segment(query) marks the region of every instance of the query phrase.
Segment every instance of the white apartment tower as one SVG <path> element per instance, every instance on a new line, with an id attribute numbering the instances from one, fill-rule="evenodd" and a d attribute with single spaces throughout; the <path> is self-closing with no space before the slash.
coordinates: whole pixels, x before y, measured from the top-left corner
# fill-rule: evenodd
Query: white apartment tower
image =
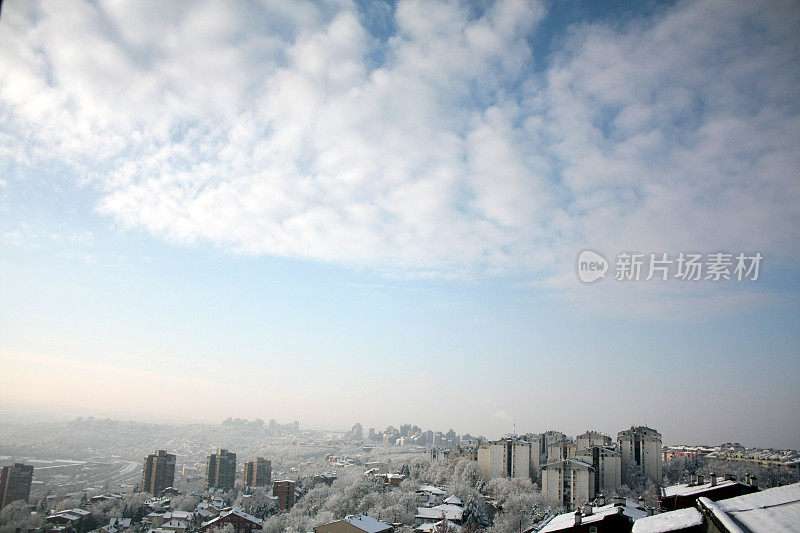
<path id="1" fill-rule="evenodd" d="M 531 443 L 514 438 L 507 438 L 496 441 L 481 444 L 477 453 L 478 466 L 485 481 L 497 477 L 530 478 L 531 450 Z"/>
<path id="2" fill-rule="evenodd" d="M 607 435 L 594 431 L 587 431 L 586 433 L 577 436 L 577 450 L 587 450 L 595 446 L 613 446 L 613 441 L 611 437 Z"/>
<path id="3" fill-rule="evenodd" d="M 655 430 L 642 425 L 619 432 L 617 440 L 618 444 L 618 449 L 621 455 L 622 477 L 625 482 L 626 473 L 630 467 L 639 468 L 659 486 L 662 481 L 662 435 Z"/>
<path id="4" fill-rule="evenodd" d="M 576 455 L 576 459 L 592 465 L 594 469 L 594 478 L 595 496 L 602 494 L 608 496 L 612 494 L 620 488 L 622 483 L 621 478 L 622 469 L 621 464 L 621 455 L 612 448 L 604 446 L 592 446 L 591 448 L 579 450 Z"/>
<path id="5" fill-rule="evenodd" d="M 594 483 L 595 479 L 593 466 L 585 462 L 573 459 L 553 462 L 544 466 L 542 470 L 542 490 L 550 502 L 558 506 L 562 506 L 570 510 L 574 510 L 594 499 L 595 491 Z"/>

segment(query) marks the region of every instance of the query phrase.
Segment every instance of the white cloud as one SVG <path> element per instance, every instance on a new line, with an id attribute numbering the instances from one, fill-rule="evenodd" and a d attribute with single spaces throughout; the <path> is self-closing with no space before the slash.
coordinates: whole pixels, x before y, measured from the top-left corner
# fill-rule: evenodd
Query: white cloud
<path id="1" fill-rule="evenodd" d="M 554 290 L 574 289 L 574 255 L 587 244 L 604 251 L 757 250 L 795 262 L 800 248 L 799 221 L 800 115 L 798 107 L 798 11 L 794 4 L 683 2 L 650 18 L 611 27 L 599 23 L 570 28 L 562 48 L 541 71 L 533 71 L 532 37 L 546 20 L 542 5 L 518 1 L 499 2 L 478 18 L 463 4 L 401 0 L 394 12 L 395 35 L 375 37 L 361 25 L 356 9 L 347 3 L 297 4 L 271 1 L 250 11 L 235 3 L 70 5 L 49 2 L 6 6 L 0 44 L 0 125 L 26 153 L 13 156 L 25 163 L 48 160 L 86 169 L 100 196 L 97 209 L 123 223 L 177 243 L 210 242 L 235 252 L 299 257 L 414 275 L 527 274 Z M 382 58 L 377 67 L 366 58 L 379 51 Z"/>

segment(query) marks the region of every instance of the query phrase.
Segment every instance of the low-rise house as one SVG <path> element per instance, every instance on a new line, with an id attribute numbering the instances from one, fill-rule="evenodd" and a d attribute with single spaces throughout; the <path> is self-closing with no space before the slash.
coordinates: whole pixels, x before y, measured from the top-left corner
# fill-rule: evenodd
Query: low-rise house
<path id="1" fill-rule="evenodd" d="M 237 508 L 229 508 L 220 512 L 219 516 L 207 522 L 202 523 L 199 530 L 204 533 L 223 528 L 228 524 L 232 525 L 237 533 L 249 533 L 254 530 L 258 530 L 262 529 L 263 521 Z"/>
<path id="2" fill-rule="evenodd" d="M 69 510 L 61 511 L 46 517 L 47 526 L 46 531 L 51 532 L 70 532 L 83 533 L 89 521 L 90 512 L 79 508 L 75 508 Z"/>
<path id="3" fill-rule="evenodd" d="M 580 533 L 629 533 L 635 521 L 646 516 L 647 512 L 638 507 L 635 502 L 622 498 L 615 498 L 614 502 L 607 505 L 600 506 L 586 505 L 576 511 L 555 516 L 541 529 L 540 533 L 564 532 Z"/>
<path id="4" fill-rule="evenodd" d="M 785 531 L 797 531 L 800 520 L 800 482 L 714 502 L 706 497 L 698 498 L 698 506 L 709 524 L 709 531 L 724 533 L 731 533 L 745 531 L 756 533 L 769 533 Z"/>
<path id="5" fill-rule="evenodd" d="M 645 517 L 640 519 L 635 522 L 632 529 L 632 533 L 706 533 L 707 529 L 705 520 L 701 512 L 693 507 L 673 511 Z"/>
<path id="6" fill-rule="evenodd" d="M 679 509 L 694 507 L 698 498 L 705 497 L 713 501 L 749 494 L 758 491 L 757 480 L 752 477 L 748 477 L 748 483 L 743 483 L 730 479 L 720 479 L 715 474 L 711 474 L 709 481 L 705 482 L 702 475 L 693 475 L 690 483 L 680 484 L 664 487 L 660 490 L 660 510 L 665 511 L 671 511 Z"/>
<path id="7" fill-rule="evenodd" d="M 800 482 L 731 498 L 714 501 L 702 496 L 697 499 L 696 507 L 681 509 L 643 518 L 634 523 L 632 533 L 771 533 L 797 531 L 800 520 Z"/>
<path id="8" fill-rule="evenodd" d="M 428 523 L 418 526 L 414 531 L 418 533 L 461 533 L 463 530 L 463 526 L 451 522 L 447 520 L 443 520 L 435 523 Z"/>
<path id="9" fill-rule="evenodd" d="M 419 525 L 423 525 L 427 523 L 435 523 L 444 520 L 460 525 L 463 521 L 464 508 L 462 506 L 449 504 L 442 504 L 431 507 L 418 507 L 417 512 L 415 517 L 419 523 Z"/>
<path id="10" fill-rule="evenodd" d="M 314 527 L 314 533 L 392 533 L 394 530 L 392 526 L 379 520 L 367 515 L 360 515 L 356 516 L 350 516 L 344 519 Z"/>
<path id="11" fill-rule="evenodd" d="M 169 521 L 162 524 L 160 528 L 167 531 L 171 531 L 175 533 L 184 533 L 190 528 L 190 523 L 186 521 L 174 518 Z"/>
<path id="12" fill-rule="evenodd" d="M 447 491 L 433 485 L 427 484 L 422 484 L 416 491 L 418 505 L 429 507 L 442 503 Z"/>

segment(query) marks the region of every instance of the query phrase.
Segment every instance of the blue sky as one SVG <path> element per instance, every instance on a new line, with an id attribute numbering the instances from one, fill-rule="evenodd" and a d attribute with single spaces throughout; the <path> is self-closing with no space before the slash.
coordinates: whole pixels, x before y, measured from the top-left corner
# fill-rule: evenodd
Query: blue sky
<path id="1" fill-rule="evenodd" d="M 298 419 L 305 425 L 328 428 L 408 422 L 494 437 L 511 429 L 614 432 L 645 421 L 671 442 L 741 442 L 798 448 L 800 193 L 799 10 L 796 3 L 622 3 L 600 9 L 593 2 L 402 2 L 392 4 L 332 2 L 73 4 L 7 2 L 0 23 L 0 363 L 4 411 L 107 415 L 149 419 L 218 421 L 228 416 Z M 613 259 L 618 253 L 759 252 L 765 257 L 758 281 L 578 282 L 574 258 L 587 246 Z"/>

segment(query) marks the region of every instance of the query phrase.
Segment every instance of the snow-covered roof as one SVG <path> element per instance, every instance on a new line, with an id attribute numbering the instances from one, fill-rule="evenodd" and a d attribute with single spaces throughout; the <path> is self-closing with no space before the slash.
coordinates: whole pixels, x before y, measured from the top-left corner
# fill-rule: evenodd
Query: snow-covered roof
<path id="1" fill-rule="evenodd" d="M 633 526 L 632 533 L 664 533 L 701 525 L 705 522 L 702 514 L 696 509 L 691 507 L 642 518 L 635 521 Z"/>
<path id="2" fill-rule="evenodd" d="M 252 522 L 260 525 L 264 523 L 262 520 L 254 516 L 247 513 L 241 509 L 237 508 L 232 508 L 227 510 L 220 513 L 220 515 L 213 519 L 203 523 L 200 527 L 205 527 L 211 524 L 222 521 L 226 517 L 232 514 Z"/>
<path id="3" fill-rule="evenodd" d="M 451 531 L 453 528 L 457 533 L 461 533 L 463 529 L 460 525 L 452 523 L 446 520 L 443 520 L 435 523 L 431 523 L 423 524 L 418 527 L 414 530 L 421 533 L 435 533 L 440 530 L 445 531 Z"/>
<path id="4" fill-rule="evenodd" d="M 344 521 L 368 533 L 379 533 L 392 529 L 392 526 L 367 515 L 360 515 L 345 518 Z"/>
<path id="5" fill-rule="evenodd" d="M 446 491 L 433 485 L 427 484 L 422 484 L 417 490 L 417 492 L 424 492 L 436 495 L 445 495 Z"/>
<path id="6" fill-rule="evenodd" d="M 464 509 L 460 506 L 449 504 L 443 504 L 432 507 L 418 507 L 417 510 L 416 518 L 431 520 L 442 520 L 443 518 L 449 520 L 461 521 L 463 517 Z"/>
<path id="7" fill-rule="evenodd" d="M 711 490 L 715 490 L 721 487 L 728 487 L 738 484 L 738 481 L 723 479 L 717 479 L 716 485 L 712 486 L 710 481 L 702 484 L 682 484 L 667 486 L 662 489 L 662 497 L 666 498 L 678 496 L 687 496 L 699 494 Z"/>
<path id="8" fill-rule="evenodd" d="M 450 504 L 459 506 L 463 506 L 463 502 L 461 499 L 454 495 L 452 495 L 444 500 L 445 505 L 446 504 Z"/>
<path id="9" fill-rule="evenodd" d="M 796 531 L 797 526 L 800 522 L 800 483 L 768 489 L 750 494 L 713 502 L 704 497 L 699 499 L 701 505 L 712 512 L 714 516 L 725 522 L 731 522 L 743 529 L 755 532 L 767 532 Z"/>
<path id="10" fill-rule="evenodd" d="M 613 504 L 597 507 L 593 507 L 592 514 L 588 515 L 582 515 L 581 523 L 584 524 L 601 521 L 608 516 L 615 514 L 620 514 L 628 517 L 633 521 L 637 520 L 646 516 L 647 513 L 636 507 L 631 500 L 626 500 L 626 505 L 621 505 L 617 506 Z M 575 513 L 571 512 L 555 516 L 540 531 L 540 533 L 545 533 L 553 531 L 558 531 L 575 526 Z"/>
<path id="11" fill-rule="evenodd" d="M 168 522 L 164 524 L 162 524 L 161 528 L 168 529 L 173 528 L 182 529 L 186 529 L 190 526 L 187 521 L 177 519 L 173 519 Z"/>

